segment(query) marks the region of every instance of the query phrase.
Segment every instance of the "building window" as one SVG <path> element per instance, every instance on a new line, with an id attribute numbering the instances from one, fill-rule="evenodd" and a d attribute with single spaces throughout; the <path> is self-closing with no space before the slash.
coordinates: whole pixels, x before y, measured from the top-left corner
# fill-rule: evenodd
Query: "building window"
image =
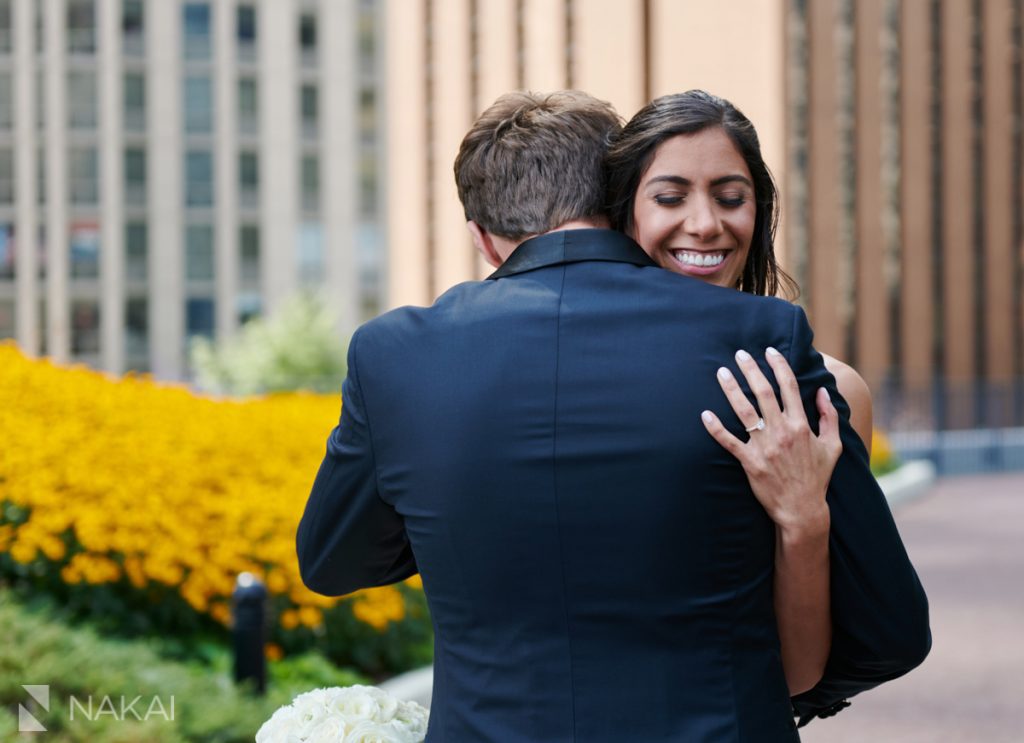
<path id="1" fill-rule="evenodd" d="M 144 205 L 146 200 L 147 166 L 146 151 L 140 148 L 127 148 L 124 154 L 125 184 L 125 203 L 133 205 Z"/>
<path id="2" fill-rule="evenodd" d="M 75 147 L 70 150 L 69 163 L 69 174 L 70 200 L 72 204 L 94 205 L 98 202 L 98 162 L 97 149 L 90 147 Z"/>
<path id="3" fill-rule="evenodd" d="M 72 278 L 90 279 L 99 277 L 99 262 L 100 238 L 99 225 L 93 221 L 78 221 L 71 224 L 70 232 L 70 274 Z"/>
<path id="4" fill-rule="evenodd" d="M 304 155 L 301 160 L 301 176 L 302 208 L 306 211 L 315 211 L 319 210 L 320 192 L 320 178 L 318 158 L 314 155 Z"/>
<path id="5" fill-rule="evenodd" d="M 208 151 L 191 151 L 186 154 L 186 206 L 213 206 L 213 161 L 212 154 Z"/>
<path id="6" fill-rule="evenodd" d="M 145 281 L 148 277 L 148 229 L 145 222 L 130 222 L 125 225 L 125 275 L 126 281 Z"/>
<path id="7" fill-rule="evenodd" d="M 301 117 L 302 129 L 304 136 L 314 138 L 317 136 L 319 113 L 319 103 L 318 88 L 314 85 L 306 84 L 301 86 L 301 93 L 300 97 L 301 105 Z"/>
<path id="8" fill-rule="evenodd" d="M 148 300 L 144 295 L 126 298 L 125 309 L 125 354 L 128 359 L 144 359 L 149 354 L 148 331 L 149 327 L 148 318 Z"/>
<path id="9" fill-rule="evenodd" d="M 209 59 L 211 52 L 211 19 L 209 3 L 202 3 L 191 2 L 185 4 L 183 10 L 184 32 L 184 51 L 186 59 Z"/>
<path id="10" fill-rule="evenodd" d="M 204 336 L 210 338 L 214 337 L 215 317 L 215 306 L 213 298 L 205 298 L 193 297 L 186 300 L 186 333 L 188 337 L 197 336 Z"/>
<path id="11" fill-rule="evenodd" d="M 91 355 L 99 352 L 99 303 L 95 300 L 76 300 L 71 303 L 71 350 L 74 355 Z"/>
<path id="12" fill-rule="evenodd" d="M 36 93 L 35 100 L 36 125 L 39 132 L 43 132 L 46 124 L 46 107 L 45 103 L 47 86 L 46 85 L 46 75 L 41 70 L 35 74 L 35 89 Z"/>
<path id="13" fill-rule="evenodd" d="M 146 83 L 144 74 L 129 73 L 124 76 L 123 88 L 124 106 L 124 127 L 126 131 L 140 132 L 145 130 L 146 122 Z"/>
<path id="14" fill-rule="evenodd" d="M 360 156 L 359 169 L 359 214 L 365 218 L 373 218 L 377 212 L 377 161 L 371 152 L 365 152 Z"/>
<path id="15" fill-rule="evenodd" d="M 72 54 L 94 54 L 96 47 L 96 31 L 95 10 L 93 0 L 68 0 L 67 7 L 67 40 L 68 52 Z"/>
<path id="16" fill-rule="evenodd" d="M 317 30 L 316 17 L 311 13 L 304 13 L 300 16 L 299 25 L 299 39 L 302 64 L 311 65 L 315 64 L 317 55 Z"/>
<path id="17" fill-rule="evenodd" d="M 15 225 L 8 223 L 0 223 L 0 279 L 13 279 L 15 276 L 16 254 L 16 248 L 14 239 L 15 231 Z"/>
<path id="18" fill-rule="evenodd" d="M 300 225 L 298 259 L 298 273 L 300 281 L 307 283 L 317 283 L 321 281 L 324 268 L 322 227 L 319 223 L 307 222 Z"/>
<path id="19" fill-rule="evenodd" d="M 10 0 L 0 0 L 0 54 L 6 54 L 12 52 L 11 36 L 12 38 L 11 11 Z"/>
<path id="20" fill-rule="evenodd" d="M 13 150 L 5 148 L 0 150 L 0 204 L 14 204 L 14 169 Z"/>
<path id="21" fill-rule="evenodd" d="M 238 295 L 236 303 L 238 322 L 240 326 L 260 316 L 262 312 L 262 298 L 258 293 L 252 292 L 245 292 Z"/>
<path id="22" fill-rule="evenodd" d="M 257 35 L 257 22 L 255 6 L 249 4 L 242 4 L 237 7 L 236 15 L 237 49 L 239 58 L 243 60 L 252 60 L 255 56 L 255 51 Z"/>
<path id="23" fill-rule="evenodd" d="M 47 164 L 45 147 L 38 147 L 36 160 L 37 166 L 36 170 L 37 178 L 37 204 L 42 205 L 46 204 L 47 178 Z"/>
<path id="24" fill-rule="evenodd" d="M 254 78 L 241 78 L 238 82 L 238 120 L 239 132 L 247 134 L 257 133 L 258 129 L 259 114 L 258 109 L 258 92 L 257 83 Z"/>
<path id="25" fill-rule="evenodd" d="M 248 151 L 239 153 L 239 190 L 240 204 L 245 207 L 254 207 L 258 205 L 259 193 L 259 164 L 257 152 Z"/>
<path id="26" fill-rule="evenodd" d="M 0 128 L 5 129 L 11 128 L 13 124 L 13 98 L 12 79 L 10 73 L 6 72 L 0 73 Z"/>
<path id="27" fill-rule="evenodd" d="M 68 118 L 69 126 L 74 129 L 95 129 L 97 122 L 98 110 L 97 87 L 95 74 L 88 72 L 70 72 L 67 79 L 68 91 Z"/>
<path id="28" fill-rule="evenodd" d="M 212 225 L 188 225 L 186 229 L 186 279 L 190 281 L 211 281 L 214 277 L 214 253 L 213 249 L 214 231 Z"/>
<path id="29" fill-rule="evenodd" d="M 258 285 L 260 281 L 260 236 L 259 227 L 255 225 L 241 225 L 239 235 L 239 247 L 240 251 L 239 272 L 240 284 L 249 286 Z"/>
<path id="30" fill-rule="evenodd" d="M 208 133 L 212 131 L 213 123 L 212 98 L 212 85 L 210 77 L 188 77 L 185 81 L 185 130 L 190 133 Z"/>
<path id="31" fill-rule="evenodd" d="M 124 0 L 122 8 L 122 19 L 123 51 L 127 54 L 134 56 L 142 56 L 144 52 L 144 0 Z"/>
<path id="32" fill-rule="evenodd" d="M 16 333 L 15 316 L 15 304 L 13 300 L 0 300 L 0 340 L 14 338 Z"/>

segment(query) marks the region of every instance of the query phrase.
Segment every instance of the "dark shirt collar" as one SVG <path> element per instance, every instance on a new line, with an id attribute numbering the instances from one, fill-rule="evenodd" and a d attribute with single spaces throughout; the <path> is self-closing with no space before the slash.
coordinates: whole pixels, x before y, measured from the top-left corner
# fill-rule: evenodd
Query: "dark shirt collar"
<path id="1" fill-rule="evenodd" d="M 576 229 L 550 232 L 529 239 L 519 244 L 502 266 L 489 276 L 489 281 L 549 266 L 585 261 L 606 261 L 630 263 L 635 265 L 653 267 L 657 265 L 632 239 L 621 233 L 610 229 Z"/>

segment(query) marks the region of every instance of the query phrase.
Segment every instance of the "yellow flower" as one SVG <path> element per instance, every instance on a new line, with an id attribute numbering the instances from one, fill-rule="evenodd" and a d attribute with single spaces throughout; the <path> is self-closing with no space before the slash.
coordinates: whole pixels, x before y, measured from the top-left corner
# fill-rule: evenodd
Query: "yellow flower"
<path id="1" fill-rule="evenodd" d="M 69 584 L 107 584 L 123 580 L 138 591 L 156 582 L 175 591 L 195 609 L 226 625 L 231 620 L 229 607 L 237 575 L 244 570 L 264 577 L 269 592 L 287 606 L 279 621 L 285 630 L 322 625 L 323 613 L 343 601 L 353 601 L 354 616 L 379 630 L 405 616 L 404 597 L 393 588 L 361 592 L 342 599 L 316 595 L 302 585 L 295 554 L 295 534 L 328 433 L 338 423 L 339 401 L 337 395 L 285 394 L 239 400 L 217 400 L 196 395 L 184 387 L 159 383 L 142 374 L 116 379 L 82 367 L 63 368 L 47 360 L 28 359 L 12 343 L 0 342 L 0 431 L 17 431 L 16 441 L 0 444 L 0 501 L 15 509 L 17 525 L 0 510 L 0 552 L 23 564 L 38 560 Z M 75 554 L 68 560 L 66 542 L 69 535 Z M 422 582 L 414 576 L 406 584 L 419 589 Z"/>
<path id="2" fill-rule="evenodd" d="M 268 660 L 273 661 L 280 661 L 284 656 L 284 652 L 280 645 L 273 643 L 267 643 L 265 646 L 265 655 Z"/>

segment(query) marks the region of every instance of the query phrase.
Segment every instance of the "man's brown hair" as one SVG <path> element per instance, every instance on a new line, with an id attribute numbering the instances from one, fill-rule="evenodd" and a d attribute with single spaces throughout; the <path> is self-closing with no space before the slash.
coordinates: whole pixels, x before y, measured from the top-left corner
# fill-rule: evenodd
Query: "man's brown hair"
<path id="1" fill-rule="evenodd" d="M 505 94 L 481 114 L 463 140 L 454 167 L 458 193 L 467 217 L 494 235 L 514 240 L 545 233 L 568 221 L 605 215 L 605 181 L 602 162 L 611 139 L 621 130 L 621 120 L 610 104 L 578 91 L 561 91 L 549 94 L 518 92 Z"/>

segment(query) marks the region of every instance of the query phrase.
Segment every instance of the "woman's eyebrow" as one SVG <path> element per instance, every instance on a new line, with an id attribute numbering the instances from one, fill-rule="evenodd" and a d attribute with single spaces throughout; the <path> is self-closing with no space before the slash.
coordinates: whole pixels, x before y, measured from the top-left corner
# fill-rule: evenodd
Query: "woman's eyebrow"
<path id="1" fill-rule="evenodd" d="M 683 186 L 693 186 L 692 181 L 684 177 L 673 175 L 661 175 L 651 178 L 647 183 L 647 185 L 665 182 Z M 732 174 L 717 178 L 710 182 L 711 187 L 715 187 L 726 183 L 739 182 L 751 187 L 752 189 L 753 185 L 749 179 L 742 175 L 738 174 Z"/>

